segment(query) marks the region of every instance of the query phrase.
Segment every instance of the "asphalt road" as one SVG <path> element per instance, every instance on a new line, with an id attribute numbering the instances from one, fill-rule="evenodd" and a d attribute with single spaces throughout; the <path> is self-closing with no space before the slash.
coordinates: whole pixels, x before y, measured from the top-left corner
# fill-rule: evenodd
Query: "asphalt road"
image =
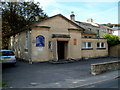
<path id="1" fill-rule="evenodd" d="M 2 72 L 3 82 L 7 82 L 8 86 L 8 87 L 17 88 L 26 88 L 30 87 L 34 84 L 45 85 L 53 83 L 58 84 L 59 82 L 63 82 L 67 81 L 68 82 L 73 82 L 71 81 L 76 80 L 83 79 L 88 77 L 92 77 L 92 75 L 90 73 L 91 64 L 95 63 L 111 61 L 118 60 L 117 58 L 102 58 L 98 59 L 92 59 L 76 62 L 72 63 L 60 64 L 41 63 L 28 64 L 28 63 L 20 61 L 18 61 L 15 67 L 11 66 L 4 66 Z M 66 85 L 65 87 L 67 87 Z"/>

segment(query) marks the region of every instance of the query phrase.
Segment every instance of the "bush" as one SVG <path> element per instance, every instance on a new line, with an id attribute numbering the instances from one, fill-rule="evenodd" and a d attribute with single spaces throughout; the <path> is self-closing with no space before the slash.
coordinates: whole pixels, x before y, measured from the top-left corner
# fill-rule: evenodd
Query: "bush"
<path id="1" fill-rule="evenodd" d="M 120 44 L 119 37 L 115 35 L 109 34 L 107 34 L 102 37 L 106 39 L 107 39 L 108 45 L 109 47 L 112 46 L 119 44 Z"/>

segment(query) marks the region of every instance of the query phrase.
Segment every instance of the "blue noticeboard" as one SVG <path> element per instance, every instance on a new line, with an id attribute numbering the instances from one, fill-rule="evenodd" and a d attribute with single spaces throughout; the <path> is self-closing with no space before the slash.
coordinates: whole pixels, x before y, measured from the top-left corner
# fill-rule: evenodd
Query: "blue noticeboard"
<path id="1" fill-rule="evenodd" d="M 40 35 L 36 37 L 36 47 L 44 47 L 45 45 L 45 40 L 44 36 Z"/>

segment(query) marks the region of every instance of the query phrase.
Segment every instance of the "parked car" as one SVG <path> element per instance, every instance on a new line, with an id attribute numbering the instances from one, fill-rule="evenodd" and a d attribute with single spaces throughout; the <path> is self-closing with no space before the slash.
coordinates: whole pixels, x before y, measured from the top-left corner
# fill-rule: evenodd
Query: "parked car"
<path id="1" fill-rule="evenodd" d="M 0 63 L 1 63 L 5 64 L 3 63 L 15 64 L 16 62 L 16 57 L 13 51 L 11 50 L 0 50 Z"/>

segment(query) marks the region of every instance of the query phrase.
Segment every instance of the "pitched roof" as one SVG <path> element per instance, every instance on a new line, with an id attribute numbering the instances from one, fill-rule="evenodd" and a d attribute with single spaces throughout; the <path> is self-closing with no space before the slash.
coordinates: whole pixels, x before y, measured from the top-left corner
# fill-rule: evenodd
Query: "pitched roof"
<path id="1" fill-rule="evenodd" d="M 95 35 L 97 34 L 92 31 L 85 29 L 86 30 L 82 33 L 89 34 Z M 76 21 L 77 23 L 87 25 L 95 27 L 98 27 L 96 26 L 95 26 L 89 23 L 84 22 Z"/>
<path id="2" fill-rule="evenodd" d="M 97 24 L 101 27 L 103 27 L 110 28 L 110 27 L 103 25 Z"/>
<path id="3" fill-rule="evenodd" d="M 86 30 L 82 33 L 89 34 L 96 35 L 96 33 L 88 30 Z"/>
<path id="4" fill-rule="evenodd" d="M 63 18 L 73 24 L 79 28 L 81 28 L 76 30 L 78 30 L 82 29 L 84 31 L 86 30 L 74 22 L 70 20 L 61 14 L 58 14 L 56 15 L 49 17 L 45 18 L 45 19 L 34 22 L 30 25 L 29 26 L 27 25 L 20 29 L 16 32 L 12 33 L 14 34 L 11 34 L 14 35 L 23 31 L 28 30 L 32 27 L 34 27 L 35 24 L 42 22 L 55 17 L 58 16 L 62 17 Z M 6 37 L 9 36 L 7 37 L 11 36 L 11 35 L 7 35 Z M 35 25 L 35 27 L 36 27 L 36 26 Z M 44 27 L 44 26 L 43 25 L 43 27 Z"/>
<path id="5" fill-rule="evenodd" d="M 80 24 L 89 25 L 93 27 L 99 27 L 94 25 L 93 25 L 90 23 L 82 22 L 78 21 L 74 21 Z"/>
<path id="6" fill-rule="evenodd" d="M 31 25 L 32 26 L 38 23 L 45 21 L 49 19 L 51 19 L 55 17 L 59 16 L 63 18 L 73 24 L 79 28 L 81 28 L 83 31 L 86 30 L 74 22 L 70 20 L 61 14 L 57 14 L 57 15 L 52 16 L 44 19 L 36 22 Z"/>

